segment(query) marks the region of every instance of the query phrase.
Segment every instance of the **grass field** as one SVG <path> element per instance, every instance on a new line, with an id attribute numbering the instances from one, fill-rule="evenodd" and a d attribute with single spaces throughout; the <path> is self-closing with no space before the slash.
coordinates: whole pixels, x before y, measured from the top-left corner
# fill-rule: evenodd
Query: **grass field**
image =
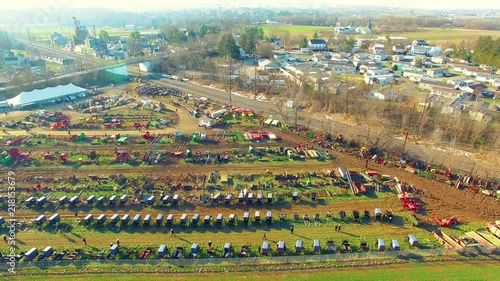
<path id="1" fill-rule="evenodd" d="M 345 281 L 370 280 L 382 280 L 386 281 L 395 280 L 401 281 L 408 280 L 417 280 L 421 281 L 430 280 L 494 280 L 500 273 L 499 261 L 455 261 L 453 262 L 440 262 L 408 264 L 399 264 L 384 266 L 323 269 L 317 269 L 293 271 L 254 272 L 250 273 L 246 272 L 214 273 L 162 274 L 113 274 L 79 275 L 65 275 L 63 279 L 77 281 L 91 278 L 96 281 L 125 280 L 162 280 L 169 279 L 181 281 L 186 280 L 192 281 L 205 280 L 263 280 L 268 279 L 272 274 L 272 279 L 277 281 L 282 280 L 292 281 L 297 280 L 341 280 Z M 29 279 L 33 281 L 38 281 L 54 279 L 60 277 L 47 275 L 42 277 L 30 276 Z M 27 277 L 16 277 L 12 280 L 23 280 Z"/>
<path id="2" fill-rule="evenodd" d="M 331 30 L 333 28 L 329 26 L 314 26 L 292 25 L 280 25 L 274 26 L 264 25 L 266 26 L 262 26 L 264 33 L 268 36 L 274 32 L 281 30 L 285 30 L 290 32 L 290 34 L 294 35 L 298 34 L 302 34 L 310 38 L 314 33 L 315 32 Z"/>

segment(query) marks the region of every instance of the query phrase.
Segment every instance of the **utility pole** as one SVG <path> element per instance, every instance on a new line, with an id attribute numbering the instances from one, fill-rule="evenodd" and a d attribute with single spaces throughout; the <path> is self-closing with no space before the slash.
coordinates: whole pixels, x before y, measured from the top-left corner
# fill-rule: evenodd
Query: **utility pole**
<path id="1" fill-rule="evenodd" d="M 257 77 L 256 79 L 257 75 L 257 66 L 255 62 L 256 62 L 256 56 L 254 53 L 254 63 L 253 61 L 254 65 L 254 99 L 257 99 Z"/>
<path id="2" fill-rule="evenodd" d="M 422 114 L 420 120 L 419 128 L 416 135 L 416 140 L 414 141 L 418 142 L 418 139 L 422 128 L 424 116 L 425 116 L 425 112 L 427 107 L 428 100 L 430 93 L 431 92 L 428 92 L 426 97 L 424 107 L 422 111 Z"/>
<path id="3" fill-rule="evenodd" d="M 409 133 L 410 127 L 412 123 L 413 119 L 413 115 L 416 107 L 416 103 L 415 103 L 411 113 L 410 116 L 408 123 L 409 123 L 407 129 L 406 133 L 405 134 L 405 138 L 402 150 L 401 158 L 404 155 L 405 151 L 405 149 Z"/>

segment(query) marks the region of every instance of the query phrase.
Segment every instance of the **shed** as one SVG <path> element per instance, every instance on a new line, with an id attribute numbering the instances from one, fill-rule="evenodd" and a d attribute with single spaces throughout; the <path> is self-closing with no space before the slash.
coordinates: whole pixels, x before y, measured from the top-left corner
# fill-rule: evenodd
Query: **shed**
<path id="1" fill-rule="evenodd" d="M 161 214 L 158 214 L 155 220 L 157 225 L 161 225 L 163 222 L 164 218 L 164 214 L 160 213 Z"/>
<path id="2" fill-rule="evenodd" d="M 67 196 L 64 196 L 62 197 L 58 200 L 59 204 L 63 205 L 67 203 L 68 203 L 69 200 Z"/>
<path id="3" fill-rule="evenodd" d="M 232 194 L 227 194 L 225 199 L 225 203 L 228 204 L 230 204 L 232 200 L 232 196 L 233 198 Z"/>
<path id="4" fill-rule="evenodd" d="M 171 199 L 172 198 L 168 195 L 165 195 L 162 199 L 162 203 L 165 204 L 166 204 L 170 203 Z"/>
<path id="5" fill-rule="evenodd" d="M 377 242 L 377 247 L 378 251 L 385 251 L 385 241 L 382 239 L 378 239 Z"/>
<path id="6" fill-rule="evenodd" d="M 408 241 L 410 245 L 415 247 L 418 246 L 418 241 L 416 237 L 414 235 L 410 234 L 409 236 L 408 234 Z"/>
<path id="7" fill-rule="evenodd" d="M 69 201 L 70 204 L 75 205 L 80 202 L 79 197 L 77 196 L 73 196 L 75 197 L 72 197 Z"/>
<path id="8" fill-rule="evenodd" d="M 125 214 L 121 219 L 122 224 L 126 224 L 125 225 L 130 221 L 130 216 L 129 214 Z"/>
<path id="9" fill-rule="evenodd" d="M 47 204 L 47 198 L 44 196 L 43 196 L 38 199 L 37 200 L 37 205 L 40 205 L 41 206 L 45 204 L 46 202 Z"/>
<path id="10" fill-rule="evenodd" d="M 215 124 L 215 120 L 209 117 L 202 117 L 200 118 L 199 119 L 199 127 L 213 127 Z"/>
<path id="11" fill-rule="evenodd" d="M 145 225 L 149 225 L 151 223 L 152 217 L 150 214 L 148 214 L 144 217 L 143 222 Z"/>
<path id="12" fill-rule="evenodd" d="M 155 196 L 150 196 L 147 200 L 147 204 L 149 205 L 153 205 L 156 201 L 156 200 Z"/>
<path id="13" fill-rule="evenodd" d="M 113 224 L 114 224 L 118 223 L 119 219 L 119 215 L 118 214 L 114 214 L 110 219 L 110 223 Z"/>
<path id="14" fill-rule="evenodd" d="M 302 240 L 297 240 L 295 244 L 295 249 L 296 253 L 301 253 L 303 248 L 301 247 L 303 247 L 303 243 Z"/>
<path id="15" fill-rule="evenodd" d="M 277 250 L 278 254 L 283 255 L 285 252 L 285 242 L 283 241 L 279 241 L 277 244 Z"/>
<path id="16" fill-rule="evenodd" d="M 200 219 L 200 214 L 196 213 L 192 216 L 192 224 L 194 224 L 194 225 L 198 224 L 198 223 Z"/>
<path id="17" fill-rule="evenodd" d="M 245 198 L 244 193 L 242 192 L 240 192 L 238 196 L 238 201 L 239 203 L 243 203 Z"/>
<path id="18" fill-rule="evenodd" d="M 38 256 L 39 253 L 37 248 L 32 248 L 27 252 L 26 252 L 24 256 L 25 256 L 26 261 L 31 261 L 37 256 Z"/>
<path id="19" fill-rule="evenodd" d="M 267 196 L 267 201 L 268 203 L 272 203 L 273 201 L 273 194 L 272 193 L 268 193 Z"/>
<path id="20" fill-rule="evenodd" d="M 60 215 L 56 213 L 57 214 L 53 214 L 48 220 L 50 224 L 55 224 L 59 222 L 60 220 Z"/>
<path id="21" fill-rule="evenodd" d="M 314 239 L 316 240 L 313 240 L 313 251 L 316 252 L 320 252 L 321 248 L 320 250 L 320 241 L 318 239 Z"/>
<path id="22" fill-rule="evenodd" d="M 209 215 L 206 215 L 204 218 L 204 223 L 207 225 L 209 225 L 212 219 L 213 218 Z"/>
<path id="23" fill-rule="evenodd" d="M 158 249 L 157 253 L 159 258 L 161 258 L 165 257 L 166 253 L 167 253 L 167 249 L 166 245 L 162 244 Z"/>
<path id="24" fill-rule="evenodd" d="M 99 197 L 97 200 L 97 204 L 99 205 L 103 205 L 105 201 L 105 197 L 103 196 Z"/>
<path id="25" fill-rule="evenodd" d="M 219 224 L 222 224 L 223 222 L 223 214 L 219 213 L 216 218 L 216 222 Z"/>
<path id="26" fill-rule="evenodd" d="M 35 218 L 35 222 L 37 225 L 41 225 L 46 222 L 47 219 L 46 219 L 45 215 L 40 215 L 39 218 L 38 216 L 36 220 Z"/>
<path id="27" fill-rule="evenodd" d="M 167 217 L 167 221 L 166 219 L 167 224 L 173 224 L 174 222 L 174 214 L 169 214 Z"/>
<path id="28" fill-rule="evenodd" d="M 230 254 L 232 248 L 231 243 L 225 243 L 223 250 L 223 256 L 224 258 L 228 258 Z"/>
<path id="29" fill-rule="evenodd" d="M 253 193 L 249 193 L 247 199 L 247 203 L 253 203 L 254 195 Z"/>
<path id="30" fill-rule="evenodd" d="M 141 220 L 142 217 L 141 214 L 136 214 L 133 219 L 134 220 L 132 220 L 134 224 L 139 224 Z"/>
<path id="31" fill-rule="evenodd" d="M 213 198 L 212 198 L 214 202 L 218 202 L 221 198 L 221 194 L 219 193 L 215 193 L 217 194 L 213 195 Z"/>
<path id="32" fill-rule="evenodd" d="M 266 213 L 266 221 L 270 223 L 272 222 L 272 211 L 268 210 Z"/>
<path id="33" fill-rule="evenodd" d="M 48 257 L 52 255 L 54 252 L 53 248 L 51 246 L 47 246 L 42 252 L 42 254 L 44 257 Z"/>
<path id="34" fill-rule="evenodd" d="M 36 203 L 36 199 L 34 197 L 30 197 L 26 199 L 25 202 L 27 205 L 32 205 Z"/>
<path id="35" fill-rule="evenodd" d="M 400 246 L 398 240 L 392 240 L 391 247 L 392 245 L 392 250 L 394 251 L 398 251 L 400 250 Z"/>
<path id="36" fill-rule="evenodd" d="M 262 203 L 263 195 L 262 193 L 258 193 L 257 196 L 257 203 Z"/>
<path id="37" fill-rule="evenodd" d="M 181 225 L 186 225 L 188 221 L 188 215 L 186 214 L 182 214 L 181 219 L 180 217 L 180 221 Z"/>
<path id="38" fill-rule="evenodd" d="M 229 217 L 229 222 L 230 224 L 234 224 L 236 221 L 236 215 L 234 214 L 230 214 Z"/>
<path id="39" fill-rule="evenodd" d="M 106 215 L 104 214 L 100 214 L 97 218 L 96 220 L 98 224 L 103 224 L 106 220 Z"/>
<path id="40" fill-rule="evenodd" d="M 92 214 L 89 214 L 84 218 L 84 222 L 89 223 L 93 222 L 94 218 Z"/>
<path id="41" fill-rule="evenodd" d="M 270 243 L 266 241 L 264 241 L 262 246 L 261 253 L 261 254 L 265 255 L 269 254 Z"/>

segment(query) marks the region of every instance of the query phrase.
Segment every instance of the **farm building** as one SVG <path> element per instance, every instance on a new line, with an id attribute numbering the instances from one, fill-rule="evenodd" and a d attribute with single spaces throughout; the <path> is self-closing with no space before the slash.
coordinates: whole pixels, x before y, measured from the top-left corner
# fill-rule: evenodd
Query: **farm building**
<path id="1" fill-rule="evenodd" d="M 44 89 L 39 90 L 35 90 L 28 92 L 22 92 L 15 97 L 8 100 L 9 105 L 13 108 L 17 109 L 32 105 L 36 105 L 48 103 L 55 102 L 64 98 L 76 98 L 77 95 L 86 94 L 88 91 L 85 89 L 74 85 L 71 83 L 67 85 L 61 85 L 54 87 L 48 87 Z"/>

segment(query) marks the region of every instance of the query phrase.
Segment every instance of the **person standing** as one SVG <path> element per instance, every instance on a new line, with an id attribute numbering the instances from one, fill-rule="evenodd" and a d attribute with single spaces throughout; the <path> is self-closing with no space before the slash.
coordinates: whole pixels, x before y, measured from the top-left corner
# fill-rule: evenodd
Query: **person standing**
<path id="1" fill-rule="evenodd" d="M 266 241 L 267 237 L 265 231 L 262 238 L 263 239 L 265 239 Z"/>
<path id="2" fill-rule="evenodd" d="M 82 240 L 85 246 L 87 246 L 87 241 L 85 237 L 82 239 Z"/>
<path id="3" fill-rule="evenodd" d="M 290 227 L 290 231 L 292 235 L 294 231 L 294 227 L 293 225 Z"/>
<path id="4" fill-rule="evenodd" d="M 171 232 L 171 236 L 176 236 L 174 230 L 172 229 L 169 231 Z"/>

